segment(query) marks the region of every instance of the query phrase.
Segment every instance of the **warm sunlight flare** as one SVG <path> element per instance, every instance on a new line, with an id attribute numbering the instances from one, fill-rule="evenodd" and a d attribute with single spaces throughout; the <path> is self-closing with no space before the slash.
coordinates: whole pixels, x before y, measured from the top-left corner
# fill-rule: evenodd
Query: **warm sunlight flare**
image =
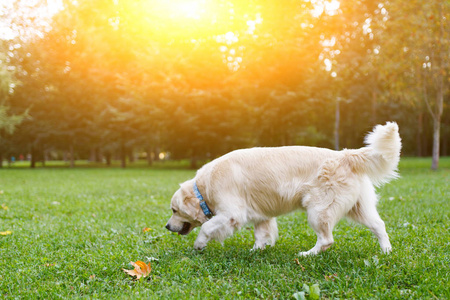
<path id="1" fill-rule="evenodd" d="M 189 22 L 189 19 L 193 19 L 197 20 L 212 12 L 210 10 L 212 5 L 216 4 L 215 1 L 197 0 L 170 0 L 166 1 L 154 0 L 149 0 L 145 1 L 141 1 L 142 9 L 147 12 L 157 11 L 159 16 L 159 17 L 169 19 L 176 20 L 183 19 L 184 22 Z M 119 4 L 119 0 L 116 0 L 116 3 Z"/>
<path id="2" fill-rule="evenodd" d="M 168 1 L 168 9 L 172 16 L 179 17 L 191 18 L 195 19 L 199 19 L 205 11 L 204 7 L 206 1 L 184 0 L 177 0 L 173 1 Z"/>

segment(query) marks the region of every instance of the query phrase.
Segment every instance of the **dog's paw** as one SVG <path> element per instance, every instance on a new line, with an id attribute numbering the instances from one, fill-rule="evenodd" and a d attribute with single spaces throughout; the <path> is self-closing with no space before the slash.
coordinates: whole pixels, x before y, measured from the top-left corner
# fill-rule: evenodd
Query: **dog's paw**
<path id="1" fill-rule="evenodd" d="M 262 244 L 257 244 L 255 243 L 253 247 L 250 251 L 263 250 L 264 250 L 266 245 L 267 245 L 266 243 Z"/>
<path id="2" fill-rule="evenodd" d="M 382 248 L 383 253 L 386 254 L 390 254 L 392 251 L 392 247 L 390 246 L 388 247 L 386 247 Z"/>
<path id="3" fill-rule="evenodd" d="M 194 244 L 194 249 L 199 251 L 203 250 L 206 246 L 206 243 L 201 242 L 197 242 L 197 240 Z"/>
<path id="4" fill-rule="evenodd" d="M 308 256 L 316 255 L 318 252 L 310 250 L 309 251 L 301 252 L 299 252 L 299 256 L 305 257 Z"/>

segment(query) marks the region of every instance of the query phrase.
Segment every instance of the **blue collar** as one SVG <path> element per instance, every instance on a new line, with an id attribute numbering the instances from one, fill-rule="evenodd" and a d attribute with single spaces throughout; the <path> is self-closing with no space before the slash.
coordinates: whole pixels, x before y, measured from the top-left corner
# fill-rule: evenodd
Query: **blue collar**
<path id="1" fill-rule="evenodd" d="M 204 199 L 199 190 L 195 181 L 194 180 L 193 186 L 193 190 L 195 195 L 200 201 L 200 206 L 202 209 L 206 217 L 209 219 L 213 217 L 213 214 L 207 205 Z"/>

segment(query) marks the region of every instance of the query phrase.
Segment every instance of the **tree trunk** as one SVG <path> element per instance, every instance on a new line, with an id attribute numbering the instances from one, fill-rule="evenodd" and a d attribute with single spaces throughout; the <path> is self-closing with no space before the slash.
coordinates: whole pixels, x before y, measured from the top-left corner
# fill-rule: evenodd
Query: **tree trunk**
<path id="1" fill-rule="evenodd" d="M 444 87 L 444 76 L 445 72 L 443 56 L 444 55 L 443 42 L 444 31 L 443 18 L 443 9 L 442 7 L 443 3 L 441 0 L 439 7 L 439 17 L 440 25 L 439 38 L 438 61 L 437 84 L 436 107 L 435 112 L 433 115 L 433 140 L 432 159 L 432 163 L 431 170 L 437 170 L 439 165 L 440 138 L 440 133 L 441 119 L 443 111 Z"/>
<path id="2" fill-rule="evenodd" d="M 31 155 L 30 168 L 35 168 L 36 166 L 36 153 L 34 145 L 32 145 L 31 148 L 30 153 Z"/>
<path id="3" fill-rule="evenodd" d="M 438 90 L 436 102 L 436 108 L 435 112 L 433 116 L 433 140 L 432 159 L 432 163 L 431 170 L 437 170 L 439 165 L 440 138 L 441 116 L 442 118 L 443 109 L 444 87 L 443 80 L 443 76 L 444 75 L 440 74 L 438 84 Z"/>
<path id="4" fill-rule="evenodd" d="M 439 165 L 439 158 L 440 138 L 440 120 L 437 119 L 439 118 L 434 118 L 433 121 L 433 140 L 432 159 L 432 164 L 431 169 L 433 170 L 437 170 Z"/>
<path id="5" fill-rule="evenodd" d="M 46 157 L 45 151 L 42 147 L 40 151 L 39 150 L 40 154 L 40 160 L 42 164 L 42 167 L 45 167 Z"/>
<path id="6" fill-rule="evenodd" d="M 3 155 L 0 151 L 0 168 L 4 167 L 3 166 Z"/>
<path id="7" fill-rule="evenodd" d="M 74 168 L 75 167 L 74 152 L 74 147 L 72 142 L 71 142 L 69 147 L 70 163 L 70 168 Z"/>
<path id="8" fill-rule="evenodd" d="M 158 161 L 160 160 L 159 156 L 160 152 L 160 149 L 157 145 L 155 148 L 155 154 L 154 161 Z"/>
<path id="9" fill-rule="evenodd" d="M 41 159 L 42 167 L 45 167 L 46 159 L 45 160 L 45 156 L 42 152 L 41 155 L 42 155 Z"/>
<path id="10" fill-rule="evenodd" d="M 134 163 L 135 161 L 134 153 L 133 148 L 131 148 L 127 151 L 128 153 L 129 161 L 130 163 Z"/>
<path id="11" fill-rule="evenodd" d="M 44 161 L 48 161 L 50 160 L 49 156 L 49 152 L 48 150 L 44 150 L 43 153 L 43 157 Z"/>
<path id="12" fill-rule="evenodd" d="M 106 159 L 106 164 L 108 167 L 111 166 L 111 160 L 112 156 L 111 152 L 108 151 L 108 153 L 107 151 L 105 155 Z"/>
<path id="13" fill-rule="evenodd" d="M 97 161 L 96 156 L 96 148 L 91 148 L 90 150 L 90 154 L 89 161 L 91 162 L 95 162 Z"/>
<path id="14" fill-rule="evenodd" d="M 423 156 L 423 144 L 422 140 L 423 128 L 423 112 L 419 112 L 417 122 L 417 126 L 416 145 L 416 155 L 419 157 Z"/>
<path id="15" fill-rule="evenodd" d="M 126 148 L 124 142 L 122 141 L 121 143 L 120 152 L 121 168 L 126 168 Z"/>
<path id="16" fill-rule="evenodd" d="M 153 148 L 149 147 L 147 149 L 147 161 L 149 166 L 152 166 L 153 162 L 152 153 L 152 149 Z"/>
<path id="17" fill-rule="evenodd" d="M 334 135 L 335 145 L 335 150 L 339 150 L 339 134 L 340 118 L 340 114 L 339 99 L 337 99 L 336 102 L 335 121 Z"/>

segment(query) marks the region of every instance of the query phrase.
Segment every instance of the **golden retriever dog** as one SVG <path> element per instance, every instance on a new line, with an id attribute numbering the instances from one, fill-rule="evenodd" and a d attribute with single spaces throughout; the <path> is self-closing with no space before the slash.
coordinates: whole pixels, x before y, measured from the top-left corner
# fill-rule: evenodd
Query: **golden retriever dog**
<path id="1" fill-rule="evenodd" d="M 211 239 L 221 242 L 247 223 L 254 223 L 255 249 L 263 249 L 267 245 L 273 246 L 278 236 L 276 217 L 299 209 L 307 211 L 308 222 L 317 235 L 317 242 L 313 248 L 299 254 L 304 255 L 316 254 L 329 248 L 333 243 L 332 229 L 340 219 L 346 216 L 368 227 L 378 239 L 383 252 L 389 253 L 392 249 L 384 224 L 377 211 L 376 206 L 378 201 L 375 188 L 398 176 L 396 171 L 400 156 L 401 144 L 397 123 L 389 122 L 384 125 L 378 125 L 366 137 L 365 142 L 367 146 L 359 149 L 348 149 L 337 151 L 322 148 L 299 146 L 242 149 L 231 152 L 210 162 L 197 171 L 195 178 L 182 183 L 171 199 L 171 208 L 173 213 L 166 226 L 168 230 L 184 235 L 188 234 L 194 227 L 202 226 L 193 247 L 198 250 L 203 249 Z"/>

